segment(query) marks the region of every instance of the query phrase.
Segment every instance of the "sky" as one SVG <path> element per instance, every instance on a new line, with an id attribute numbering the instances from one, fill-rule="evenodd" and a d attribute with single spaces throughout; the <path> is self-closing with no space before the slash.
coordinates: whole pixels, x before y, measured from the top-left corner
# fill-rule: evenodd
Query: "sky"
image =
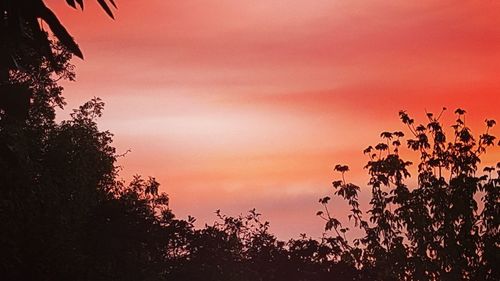
<path id="1" fill-rule="evenodd" d="M 450 125 L 454 118 L 453 110 L 459 107 L 468 110 L 467 122 L 475 131 L 482 132 L 485 118 L 500 119 L 500 1 L 415 1 L 257 0 L 249 1 L 215 0 L 149 1 L 117 0 L 116 20 L 112 20 L 92 1 L 85 1 L 85 11 L 73 10 L 62 0 L 46 0 L 47 5 L 54 10 L 84 51 L 85 60 L 75 59 L 77 82 L 64 83 L 67 108 L 59 113 L 60 118 L 66 118 L 70 110 L 95 96 L 101 97 L 106 104 L 104 116 L 99 122 L 100 128 L 114 132 L 114 144 L 120 153 L 130 152 L 120 158 L 121 178 L 130 179 L 133 174 L 155 177 L 161 184 L 161 189 L 169 194 L 173 211 L 180 219 L 193 214 L 198 220 L 198 226 L 214 221 L 217 208 L 228 215 L 237 215 L 255 207 L 271 224 L 271 230 L 284 240 L 303 233 L 319 238 L 325 224 L 314 214 L 321 208 L 317 199 L 332 194 L 331 182 L 339 177 L 332 171 L 335 164 L 348 164 L 352 170 L 347 177 L 362 187 L 362 200 L 367 200 L 366 171 L 362 168 L 367 160 L 361 151 L 368 146 L 378 143 L 380 132 L 398 130 L 409 133 L 398 119 L 398 110 L 406 110 L 419 121 L 425 122 L 425 111 L 439 113 L 442 107 L 448 107 L 441 120 Z M 335 216 L 345 217 L 347 207 L 338 200 L 330 206 Z M 486 165 L 500 160 L 500 152 L 497 148 L 485 158 Z"/>

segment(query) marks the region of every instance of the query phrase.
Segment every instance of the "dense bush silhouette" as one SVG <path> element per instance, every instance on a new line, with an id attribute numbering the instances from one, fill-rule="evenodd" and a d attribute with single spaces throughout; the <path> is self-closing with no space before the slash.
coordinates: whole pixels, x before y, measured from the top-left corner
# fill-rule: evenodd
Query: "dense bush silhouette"
<path id="1" fill-rule="evenodd" d="M 26 119 L 13 118 L 5 109 L 0 112 L 0 224 L 0 272 L 3 280 L 109 279 L 120 274 L 128 274 L 127 270 L 133 270 L 145 264 L 149 265 L 126 276 L 131 280 L 146 269 L 148 276 L 159 272 L 148 269 L 155 264 L 153 259 L 159 255 L 152 245 L 162 242 L 164 236 L 152 231 L 164 220 L 172 217 L 165 215 L 167 201 L 166 196 L 157 192 L 158 185 L 154 180 L 143 182 L 137 179 L 128 186 L 117 180 L 116 151 L 111 145 L 112 134 L 98 130 L 96 120 L 101 114 L 103 103 L 96 97 L 73 112 L 70 120 L 59 123 L 55 122 L 55 107 L 64 105 L 58 80 L 74 78 L 73 68 L 69 63 L 71 55 L 63 46 L 53 43 L 54 59 L 35 56 L 23 58 L 26 68 L 10 71 L 9 84 L 20 85 L 33 93 Z M 135 246 L 145 246 L 143 253 L 149 260 L 141 256 L 132 258 L 113 248 L 112 255 L 104 245 L 111 247 L 117 238 L 122 238 L 118 244 L 124 252 L 133 250 Z M 107 263 L 95 263 L 107 258 Z M 126 260 L 127 266 L 120 264 Z M 118 264 L 121 270 L 115 270 Z"/>
<path id="2" fill-rule="evenodd" d="M 418 154 L 417 185 L 405 183 L 410 176 L 411 162 L 403 160 L 400 156 L 404 134 L 400 132 L 384 132 L 380 135 L 384 141 L 374 147 L 370 146 L 363 152 L 370 158 L 366 167 L 370 176 L 369 186 L 372 190 L 372 198 L 367 212 L 368 220 L 364 219 L 358 200 L 359 187 L 345 181 L 348 166 L 338 165 L 334 169 L 341 174 L 341 180 L 332 182 L 336 195 L 346 200 L 352 208 L 348 218 L 364 231 L 365 236 L 354 240 L 352 246 L 343 234 L 349 229 L 342 226 L 338 220 L 329 215 L 327 205 L 330 197 L 320 199 L 326 211 L 317 213 L 326 220 L 326 230 L 332 230 L 334 234 L 332 238 L 337 240 L 342 247 L 344 259 L 362 269 L 369 269 L 377 280 L 499 280 L 498 264 L 500 255 L 499 240 L 499 220 L 500 216 L 499 193 L 500 162 L 494 167 L 484 167 L 482 174 L 479 168 L 480 160 L 488 148 L 499 145 L 489 131 L 496 123 L 492 120 L 486 120 L 486 131 L 475 139 L 465 122 L 465 110 L 456 109 L 457 118 L 450 137 L 439 120 L 443 112 L 437 117 L 428 112 L 428 124 L 416 125 L 414 120 L 404 111 L 399 112 L 401 119 L 411 133 L 411 138 L 407 139 L 407 147 Z"/>

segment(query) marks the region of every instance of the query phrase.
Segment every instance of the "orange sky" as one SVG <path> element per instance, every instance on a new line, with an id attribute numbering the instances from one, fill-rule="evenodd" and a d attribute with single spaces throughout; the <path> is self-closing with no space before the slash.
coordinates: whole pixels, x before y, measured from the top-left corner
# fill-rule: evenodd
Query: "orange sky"
<path id="1" fill-rule="evenodd" d="M 460 106 L 469 112 L 468 119 L 475 129 L 486 118 L 500 119 L 500 1 L 333 1 L 261 0 L 249 1 L 215 0 L 149 1 L 117 0 L 116 21 L 109 20 L 93 1 L 87 1 L 84 13 L 73 10 L 61 0 L 47 0 L 48 5 L 54 9 L 84 50 L 85 61 L 74 61 L 77 66 L 77 83 L 65 84 L 69 110 L 94 96 L 100 96 L 108 105 L 99 127 L 115 132 L 115 143 L 120 153 L 133 150 L 120 162 L 124 179 L 135 173 L 156 177 L 171 198 L 171 205 L 178 216 L 195 215 L 201 224 L 213 220 L 216 208 L 234 216 L 255 206 L 271 222 L 272 230 L 282 238 L 296 237 L 303 232 L 319 237 L 323 222 L 313 214 L 320 208 L 317 199 L 331 192 L 332 168 L 336 163 L 345 163 L 355 169 L 351 176 L 360 186 L 365 182 L 361 167 L 365 159 L 361 151 L 367 146 L 376 143 L 380 131 L 404 129 L 396 114 L 402 108 L 423 120 L 425 109 L 436 112 L 443 106 L 453 109 Z M 345 209 L 335 203 L 332 209 L 341 215 Z M 450 109 L 443 121 L 451 121 L 454 117 Z M 488 161 L 498 161 L 498 148 Z M 60 115 L 67 116 L 68 109 Z"/>

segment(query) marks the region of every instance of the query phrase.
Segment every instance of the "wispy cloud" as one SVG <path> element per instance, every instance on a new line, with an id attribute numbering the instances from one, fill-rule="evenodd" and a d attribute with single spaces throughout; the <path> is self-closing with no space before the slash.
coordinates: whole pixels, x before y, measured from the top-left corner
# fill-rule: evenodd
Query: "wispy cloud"
<path id="1" fill-rule="evenodd" d="M 496 1 L 419 1 L 414 3 L 387 1 L 163 1 L 157 0 L 144 2 L 120 0 L 116 21 L 110 21 L 90 2 L 84 13 L 74 12 L 56 0 L 48 3 L 57 10 L 84 50 L 87 61 L 77 62 L 78 83 L 67 85 L 66 96 L 71 107 L 98 94 L 109 104 L 100 126 L 116 133 L 116 144 L 121 152 L 129 148 L 134 151 L 122 160 L 125 178 L 135 172 L 157 176 L 180 214 L 190 213 L 205 219 L 217 208 L 238 212 L 249 203 L 270 213 L 269 217 L 282 219 L 273 223 L 279 233 L 293 234 L 285 227 L 288 222 L 314 215 L 297 209 L 315 209 L 311 186 L 325 185 L 325 189 L 312 189 L 321 197 L 330 185 L 332 165 L 340 162 L 357 166 L 356 178 L 361 179 L 363 157 L 360 152 L 364 147 L 377 141 L 379 131 L 404 127 L 398 124 L 397 111 L 405 108 L 415 115 L 423 115 L 424 110 L 439 111 L 442 106 L 467 108 L 470 113 L 469 121 L 476 129 L 485 118 L 498 118 L 500 87 L 498 67 L 500 63 L 500 3 Z M 308 225 L 303 230 L 317 232 L 318 228 Z M 282 202 L 273 207 L 268 202 Z M 445 118 L 453 120 L 451 111 Z"/>

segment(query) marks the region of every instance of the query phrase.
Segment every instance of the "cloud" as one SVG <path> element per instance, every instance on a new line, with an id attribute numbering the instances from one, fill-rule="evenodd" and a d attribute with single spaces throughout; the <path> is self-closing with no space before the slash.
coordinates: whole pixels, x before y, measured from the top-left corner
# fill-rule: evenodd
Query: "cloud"
<path id="1" fill-rule="evenodd" d="M 102 97 L 107 103 L 105 115 L 99 125 L 114 132 L 117 147 L 123 152 L 130 148 L 134 151 L 123 159 L 123 176 L 127 177 L 136 172 L 156 176 L 171 195 L 175 209 L 184 215 L 190 210 L 207 220 L 215 209 L 226 207 L 231 211 L 252 206 L 267 212 L 279 234 L 292 235 L 287 229 L 296 221 L 304 223 L 306 215 L 299 210 L 315 209 L 315 198 L 324 195 L 324 190 L 310 187 L 330 184 L 332 164 L 349 163 L 355 170 L 353 178 L 362 180 L 363 148 L 378 141 L 378 134 L 383 130 L 403 129 L 396 113 L 402 108 L 418 118 L 425 110 L 437 112 L 444 106 L 449 108 L 464 107 L 469 111 L 468 122 L 475 128 L 481 128 L 484 118 L 498 118 L 500 43 L 499 1 L 420 1 L 416 2 L 374 1 L 242 1 L 222 0 L 148 1 L 120 0 L 116 21 L 110 21 L 92 0 L 83 13 L 74 11 L 61 1 L 50 0 L 49 5 L 53 7 L 80 44 L 86 56 L 86 61 L 76 61 L 78 83 L 65 85 L 70 108 L 96 95 Z M 444 117 L 445 122 L 454 120 L 451 109 Z M 304 231 L 318 229 L 309 224 L 304 226 Z"/>

